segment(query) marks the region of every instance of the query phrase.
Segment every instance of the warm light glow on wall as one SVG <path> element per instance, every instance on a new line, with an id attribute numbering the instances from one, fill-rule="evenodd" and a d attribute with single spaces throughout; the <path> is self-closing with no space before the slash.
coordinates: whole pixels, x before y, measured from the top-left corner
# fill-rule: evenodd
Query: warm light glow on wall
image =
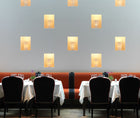
<path id="1" fill-rule="evenodd" d="M 77 51 L 78 49 L 78 37 L 70 36 L 68 36 L 67 39 L 67 48 L 70 52 L 70 50 L 74 50 Z"/>
<path id="2" fill-rule="evenodd" d="M 31 6 L 31 0 L 21 0 L 21 6 Z"/>
<path id="3" fill-rule="evenodd" d="M 21 36 L 20 39 L 20 46 L 21 50 L 31 50 L 31 37 L 27 36 Z"/>
<path id="4" fill-rule="evenodd" d="M 121 51 L 125 50 L 125 39 L 127 38 L 123 37 L 115 37 L 115 49 L 116 51 L 121 50 Z"/>
<path id="5" fill-rule="evenodd" d="M 44 56 L 44 67 L 54 67 L 54 53 L 45 53 Z"/>
<path id="6" fill-rule="evenodd" d="M 91 67 L 102 67 L 102 54 L 98 53 L 92 53 L 91 56 Z"/>
<path id="7" fill-rule="evenodd" d="M 115 6 L 117 7 L 121 6 L 125 6 L 125 0 L 115 0 Z"/>
<path id="8" fill-rule="evenodd" d="M 102 26 L 102 15 L 98 14 L 94 14 L 96 15 L 91 15 L 91 28 L 101 28 Z"/>
<path id="9" fill-rule="evenodd" d="M 78 6 L 78 0 L 68 0 L 67 2 L 69 7 L 74 6 Z"/>
<path id="10" fill-rule="evenodd" d="M 47 15 L 44 15 L 44 28 L 49 28 L 53 29 L 55 27 L 54 24 L 55 15 L 51 14 Z"/>

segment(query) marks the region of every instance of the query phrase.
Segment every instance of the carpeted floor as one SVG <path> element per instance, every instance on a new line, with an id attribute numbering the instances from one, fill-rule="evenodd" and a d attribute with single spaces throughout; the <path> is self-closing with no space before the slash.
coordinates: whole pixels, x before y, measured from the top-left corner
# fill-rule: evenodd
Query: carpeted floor
<path id="1" fill-rule="evenodd" d="M 83 112 L 82 113 L 82 109 L 70 109 L 66 108 L 68 109 L 61 109 L 61 115 L 59 116 L 57 116 L 57 112 L 58 111 L 54 112 L 54 118 L 90 118 L 91 116 L 88 110 L 86 112 L 86 116 L 82 116 Z M 48 109 L 44 110 L 39 110 L 38 113 L 38 118 L 50 118 L 50 110 Z M 106 111 L 104 110 L 94 110 L 94 112 L 93 117 L 96 118 L 106 118 Z M 11 109 L 11 111 L 9 108 L 8 114 L 7 112 L 6 118 L 18 118 L 19 113 L 18 110 L 14 109 L 15 110 Z M 124 118 L 136 118 L 136 116 L 134 110 L 125 110 L 124 113 Z M 31 118 L 31 117 L 33 118 L 34 116 L 34 112 L 30 115 L 26 116 L 25 112 L 23 110 L 22 113 L 22 118 Z M 110 115 L 110 118 L 120 118 L 120 111 L 118 111 L 118 115 L 117 117 L 112 115 Z M 0 109 L 0 118 L 4 117 L 3 116 L 3 111 L 4 110 Z"/>

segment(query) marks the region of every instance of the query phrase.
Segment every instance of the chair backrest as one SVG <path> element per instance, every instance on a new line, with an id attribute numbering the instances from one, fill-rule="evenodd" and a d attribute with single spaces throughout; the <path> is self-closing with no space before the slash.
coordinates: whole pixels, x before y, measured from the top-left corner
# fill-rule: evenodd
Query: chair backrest
<path id="1" fill-rule="evenodd" d="M 35 97 L 35 101 L 39 103 L 40 101 L 40 103 L 43 102 L 53 102 L 53 95 L 55 83 L 54 79 L 50 77 L 45 76 L 41 76 L 36 78 L 35 77 L 34 83 Z"/>
<path id="2" fill-rule="evenodd" d="M 123 77 L 125 78 L 121 78 L 119 82 L 120 93 L 121 97 L 120 98 L 121 102 L 138 102 L 138 96 L 140 84 L 140 82 L 139 78 L 135 77 Z"/>
<path id="3" fill-rule="evenodd" d="M 91 78 L 89 82 L 89 84 L 91 95 L 91 103 L 108 103 L 109 102 L 109 98 L 110 84 L 111 83 L 109 79 L 105 77 L 93 77 L 95 78 Z"/>
<path id="4" fill-rule="evenodd" d="M 8 76 L 2 79 L 2 83 L 4 94 L 4 101 L 7 102 L 21 102 L 22 101 L 22 97 L 23 85 L 23 80 L 19 77 L 12 76 Z"/>

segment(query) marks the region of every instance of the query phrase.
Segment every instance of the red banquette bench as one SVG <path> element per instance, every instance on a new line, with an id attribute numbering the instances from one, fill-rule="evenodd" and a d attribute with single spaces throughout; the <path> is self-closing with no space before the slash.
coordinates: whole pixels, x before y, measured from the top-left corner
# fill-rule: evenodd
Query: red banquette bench
<path id="1" fill-rule="evenodd" d="M 71 73 L 67 72 L 43 72 L 40 74 L 46 75 L 50 75 L 56 79 L 61 80 L 62 82 L 65 94 L 65 98 L 68 99 L 79 99 L 79 89 L 82 81 L 89 81 L 91 77 L 91 76 L 96 74 L 98 76 L 102 75 L 102 72 L 72 72 L 72 76 L 71 77 Z M 35 75 L 35 73 L 27 72 L 0 72 L 0 83 L 2 79 L 2 78 L 6 76 L 10 76 L 12 74 L 24 74 L 24 79 L 27 79 L 34 75 Z M 113 78 L 119 80 L 121 77 L 123 73 L 124 76 L 124 74 L 128 76 L 133 75 L 131 76 L 135 75 L 135 76 L 140 78 L 140 73 L 136 72 L 135 73 L 129 72 L 111 72 L 110 71 L 109 76 L 113 76 Z"/>

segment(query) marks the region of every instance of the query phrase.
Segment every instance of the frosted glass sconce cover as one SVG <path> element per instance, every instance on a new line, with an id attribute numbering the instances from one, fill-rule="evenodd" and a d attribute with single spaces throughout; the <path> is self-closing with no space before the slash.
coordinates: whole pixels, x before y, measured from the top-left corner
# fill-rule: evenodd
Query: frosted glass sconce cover
<path id="1" fill-rule="evenodd" d="M 78 0 L 68 0 L 67 3 L 69 7 L 74 6 L 78 6 Z"/>
<path id="2" fill-rule="evenodd" d="M 78 49 L 78 37 L 72 36 L 68 36 L 67 39 L 67 48 L 69 51 L 73 50 L 77 51 Z"/>
<path id="3" fill-rule="evenodd" d="M 102 26 L 102 15 L 98 14 L 94 14 L 96 15 L 91 15 L 91 28 L 101 28 Z"/>
<path id="4" fill-rule="evenodd" d="M 102 67 L 102 54 L 98 53 L 92 53 L 91 56 L 91 67 Z"/>
<path id="5" fill-rule="evenodd" d="M 31 6 L 31 0 L 21 0 L 21 6 Z"/>
<path id="6" fill-rule="evenodd" d="M 44 15 L 44 28 L 49 28 L 53 29 L 55 26 L 54 25 L 54 21 L 55 15 L 51 14 L 47 15 Z"/>
<path id="7" fill-rule="evenodd" d="M 121 6 L 125 6 L 125 0 L 115 0 L 115 6 L 117 7 Z"/>
<path id="8" fill-rule="evenodd" d="M 44 67 L 54 67 L 54 53 L 45 53 L 44 56 Z"/>
<path id="9" fill-rule="evenodd" d="M 115 49 L 116 51 L 120 50 L 121 51 L 125 50 L 125 39 L 127 38 L 123 37 L 115 37 Z"/>
<path id="10" fill-rule="evenodd" d="M 31 50 L 31 37 L 27 36 L 21 36 L 20 39 L 20 46 L 21 50 Z"/>

